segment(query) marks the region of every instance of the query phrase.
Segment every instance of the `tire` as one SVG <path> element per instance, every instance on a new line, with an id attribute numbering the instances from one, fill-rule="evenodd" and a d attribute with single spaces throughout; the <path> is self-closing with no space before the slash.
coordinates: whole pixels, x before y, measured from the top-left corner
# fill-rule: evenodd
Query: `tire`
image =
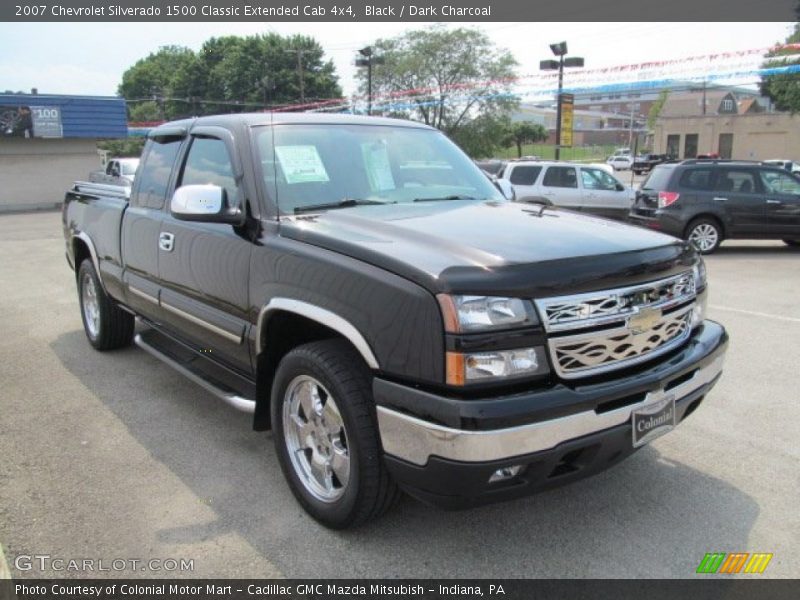
<path id="1" fill-rule="evenodd" d="M 791 247 L 800 247 L 800 240 L 797 240 L 785 239 L 783 240 L 782 240 L 785 244 Z"/>
<path id="2" fill-rule="evenodd" d="M 380 516 L 388 510 L 399 495 L 398 488 L 390 476 L 383 461 L 371 384 L 371 375 L 361 356 L 344 340 L 325 340 L 299 346 L 288 353 L 279 363 L 272 389 L 271 410 L 275 447 L 283 473 L 296 499 L 310 515 L 327 527 L 338 529 L 353 527 Z"/>
<path id="3" fill-rule="evenodd" d="M 706 217 L 702 217 L 692 221 L 687 227 L 685 235 L 686 240 L 692 242 L 695 247 L 701 254 L 706 255 L 710 254 L 717 250 L 723 238 L 723 233 L 719 224 L 716 220 Z"/>
<path id="4" fill-rule="evenodd" d="M 130 345 L 134 334 L 135 321 L 133 315 L 123 310 L 107 295 L 103 289 L 91 260 L 85 259 L 80 265 L 77 278 L 78 294 L 84 330 L 88 340 L 95 349 L 102 351 L 117 349 Z"/>

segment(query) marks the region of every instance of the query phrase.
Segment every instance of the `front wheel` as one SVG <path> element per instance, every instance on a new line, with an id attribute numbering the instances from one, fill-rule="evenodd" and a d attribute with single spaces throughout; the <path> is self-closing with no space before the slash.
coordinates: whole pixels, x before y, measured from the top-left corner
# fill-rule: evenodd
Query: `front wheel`
<path id="1" fill-rule="evenodd" d="M 133 315 L 123 310 L 107 295 L 103 289 L 91 260 L 87 259 L 80 264 L 77 279 L 79 299 L 84 330 L 88 340 L 95 349 L 103 351 L 120 348 L 130 344 L 134 335 L 135 321 Z"/>
<path id="2" fill-rule="evenodd" d="M 371 374 L 359 355 L 343 340 L 326 340 L 302 345 L 289 352 L 281 361 L 274 380 L 271 402 L 271 411 L 275 445 L 281 468 L 295 497 L 308 513 L 326 526 L 338 529 L 354 526 L 379 516 L 387 510 L 398 495 L 397 488 L 384 465 L 371 390 Z"/>
<path id="3" fill-rule="evenodd" d="M 718 223 L 712 219 L 706 218 L 701 218 L 692 221 L 687 229 L 686 239 L 691 242 L 700 253 L 705 255 L 713 253 L 719 246 L 722 240 L 722 232 Z"/>

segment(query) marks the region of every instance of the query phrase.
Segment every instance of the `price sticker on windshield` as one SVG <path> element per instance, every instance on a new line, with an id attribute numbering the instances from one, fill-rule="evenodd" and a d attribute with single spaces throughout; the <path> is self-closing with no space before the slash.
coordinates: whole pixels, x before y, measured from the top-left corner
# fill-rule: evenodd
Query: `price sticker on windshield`
<path id="1" fill-rule="evenodd" d="M 320 182 L 329 182 L 329 177 L 316 147 L 312 145 L 293 145 L 291 146 L 275 146 L 275 152 L 288 184 Z"/>

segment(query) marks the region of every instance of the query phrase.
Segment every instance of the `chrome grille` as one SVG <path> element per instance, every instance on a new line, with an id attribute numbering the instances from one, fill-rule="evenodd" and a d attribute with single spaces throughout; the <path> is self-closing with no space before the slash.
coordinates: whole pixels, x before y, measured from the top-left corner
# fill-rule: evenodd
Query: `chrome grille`
<path id="1" fill-rule="evenodd" d="M 597 372 L 604 367 L 620 368 L 634 364 L 658 355 L 659 351 L 665 351 L 681 340 L 686 338 L 690 332 L 692 305 L 663 316 L 661 320 L 646 332 L 636 335 L 627 326 L 580 335 L 558 337 L 551 340 L 550 344 L 551 356 L 556 369 L 562 376 L 573 377 L 581 375 L 588 371 Z"/>
<path id="2" fill-rule="evenodd" d="M 571 330 L 580 327 L 588 327 L 610 323 L 632 314 L 644 308 L 658 308 L 665 310 L 693 299 L 696 293 L 693 272 L 689 272 L 654 282 L 610 290 L 586 293 L 563 297 L 549 298 L 536 301 L 546 331 Z"/>
<path id="3" fill-rule="evenodd" d="M 554 369 L 563 378 L 578 378 L 626 367 L 657 356 L 680 345 L 691 334 L 691 323 L 696 294 L 693 272 L 688 272 L 653 282 L 609 290 L 537 300 L 536 304 L 548 336 L 548 345 Z"/>

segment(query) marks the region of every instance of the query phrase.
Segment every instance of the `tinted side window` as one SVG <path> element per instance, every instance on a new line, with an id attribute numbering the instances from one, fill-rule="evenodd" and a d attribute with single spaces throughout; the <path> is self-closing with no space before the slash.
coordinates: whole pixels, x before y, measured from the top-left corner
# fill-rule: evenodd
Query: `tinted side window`
<path id="1" fill-rule="evenodd" d="M 549 167 L 544 175 L 543 185 L 550 187 L 577 188 L 577 176 L 575 168 L 571 167 Z"/>
<path id="2" fill-rule="evenodd" d="M 767 192 L 775 194 L 800 194 L 800 180 L 795 177 L 788 174 L 773 170 L 759 170 L 760 174 L 761 180 Z"/>
<path id="3" fill-rule="evenodd" d="M 755 172 L 748 170 L 727 170 L 719 174 L 715 188 L 716 191 L 725 191 L 741 193 L 754 193 L 758 191 L 755 178 Z"/>
<path id="4" fill-rule="evenodd" d="M 150 140 L 146 149 L 143 163 L 138 178 L 138 192 L 135 198 L 136 206 L 158 209 L 163 207 L 171 173 L 181 144 L 181 139 L 172 138 L 162 141 Z"/>
<path id="5" fill-rule="evenodd" d="M 196 137 L 192 142 L 184 167 L 181 180 L 179 185 L 213 184 L 223 188 L 226 192 L 227 200 L 230 206 L 238 204 L 237 188 L 230 158 L 224 142 L 218 139 Z"/>
<path id="6" fill-rule="evenodd" d="M 691 169 L 687 170 L 681 175 L 680 182 L 680 187 L 687 189 L 703 191 L 709 191 L 713 189 L 714 185 L 714 173 L 712 169 L 704 168 L 702 169 Z"/>
<path id="7" fill-rule="evenodd" d="M 664 167 L 656 166 L 650 173 L 647 178 L 642 184 L 641 189 L 646 190 L 652 190 L 661 191 L 666 189 L 674 171 L 674 168 L 670 167 Z"/>
<path id="8" fill-rule="evenodd" d="M 542 169 L 542 166 L 515 166 L 511 172 L 510 183 L 518 185 L 533 185 Z"/>

